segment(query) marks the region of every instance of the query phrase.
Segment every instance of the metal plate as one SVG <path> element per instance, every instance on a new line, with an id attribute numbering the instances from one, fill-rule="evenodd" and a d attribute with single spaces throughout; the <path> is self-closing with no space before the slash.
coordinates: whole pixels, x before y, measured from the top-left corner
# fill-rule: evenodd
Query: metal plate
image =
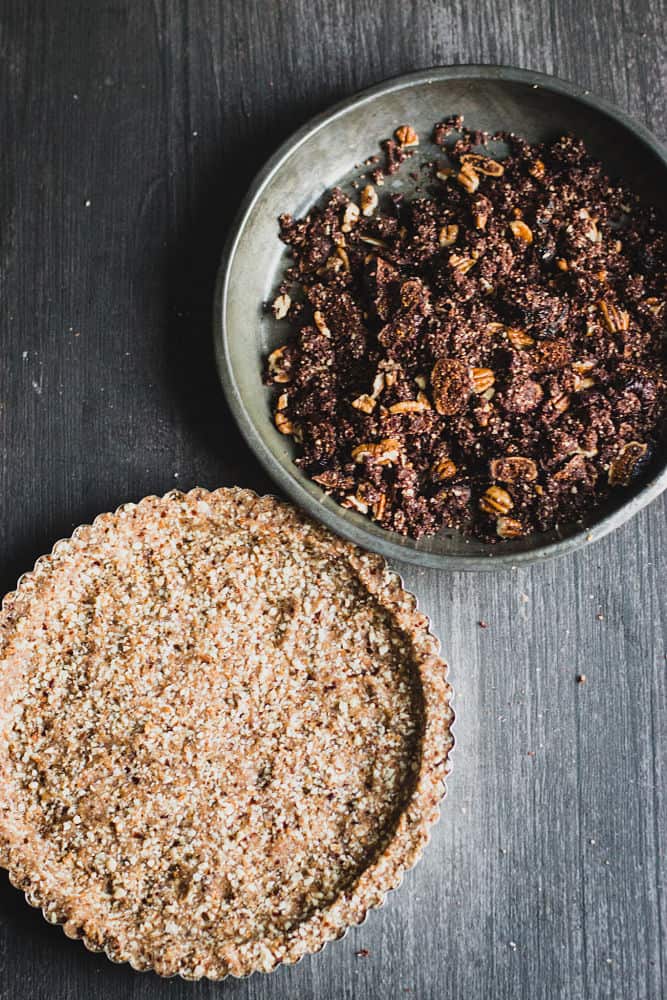
<path id="1" fill-rule="evenodd" d="M 601 159 L 612 176 L 621 177 L 647 200 L 660 205 L 667 180 L 667 152 L 648 130 L 605 101 L 553 77 L 522 70 L 488 66 L 456 66 L 422 71 L 385 82 L 348 100 L 308 123 L 277 150 L 253 183 L 232 229 L 219 270 L 214 321 L 216 359 L 227 400 L 247 443 L 283 491 L 302 508 L 342 536 L 385 555 L 424 566 L 451 569 L 488 569 L 505 568 L 563 554 L 599 538 L 625 521 L 667 487 L 667 454 L 657 455 L 649 478 L 591 513 L 590 519 L 555 532 L 491 546 L 449 531 L 417 541 L 389 532 L 361 515 L 340 507 L 294 465 L 293 443 L 275 430 L 271 414 L 272 391 L 261 383 L 266 354 L 285 339 L 285 331 L 265 312 L 264 303 L 271 300 L 287 260 L 285 248 L 278 238 L 277 216 L 284 212 L 302 215 L 334 184 L 347 185 L 360 172 L 354 167 L 378 150 L 378 140 L 391 135 L 397 125 L 409 121 L 421 135 L 420 159 L 434 155 L 436 148 L 425 141 L 435 122 L 451 114 L 464 114 L 467 126 L 493 132 L 499 129 L 515 131 L 533 141 L 542 141 L 570 131 L 584 139 L 591 153 Z M 387 184 L 409 185 L 408 170 L 405 177 L 389 178 Z"/>

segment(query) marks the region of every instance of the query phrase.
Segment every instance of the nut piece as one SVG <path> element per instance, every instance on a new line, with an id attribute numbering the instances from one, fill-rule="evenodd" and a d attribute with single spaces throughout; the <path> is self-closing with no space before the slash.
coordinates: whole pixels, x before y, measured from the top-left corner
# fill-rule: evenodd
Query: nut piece
<path id="1" fill-rule="evenodd" d="M 538 475 L 537 465 L 532 459 L 521 456 L 507 456 L 490 461 L 490 473 L 493 478 L 505 482 L 511 483 L 523 481 L 530 482 L 534 481 Z"/>
<path id="2" fill-rule="evenodd" d="M 557 413 L 561 414 L 567 411 L 570 406 L 570 396 L 563 391 L 560 391 L 551 397 L 551 402 L 554 409 Z"/>
<path id="3" fill-rule="evenodd" d="M 468 153 L 461 156 L 460 163 L 466 167 L 470 167 L 475 171 L 481 174 L 494 177 L 499 177 L 503 175 L 504 171 L 503 165 L 489 157 L 481 154 Z"/>
<path id="4" fill-rule="evenodd" d="M 350 264 L 349 257 L 345 249 L 341 246 L 336 246 L 336 253 L 337 257 L 342 263 L 344 270 L 349 272 L 351 268 L 350 269 Z"/>
<path id="5" fill-rule="evenodd" d="M 348 496 L 341 502 L 341 506 L 350 509 L 352 509 L 362 514 L 367 514 L 368 510 L 368 504 L 361 500 L 356 495 L 352 494 Z"/>
<path id="6" fill-rule="evenodd" d="M 444 457 L 437 462 L 433 468 L 432 471 L 433 478 L 438 481 L 444 481 L 453 478 L 457 472 L 457 467 L 453 461 L 453 460 L 448 457 Z"/>
<path id="7" fill-rule="evenodd" d="M 465 256 L 457 254 L 451 254 L 448 261 L 449 266 L 463 274 L 465 274 L 476 264 L 476 258 L 472 256 Z"/>
<path id="8" fill-rule="evenodd" d="M 535 342 L 533 338 L 525 332 L 519 328 L 507 327 L 505 331 L 506 336 L 513 348 L 519 350 L 534 345 Z"/>
<path id="9" fill-rule="evenodd" d="M 288 403 L 288 398 L 287 393 L 281 393 L 276 404 L 276 410 L 274 418 L 276 428 L 284 435 L 291 435 L 295 433 L 295 427 L 289 419 L 284 411 L 286 410 Z"/>
<path id="10" fill-rule="evenodd" d="M 490 368 L 482 368 L 472 367 L 471 372 L 473 390 L 476 394 L 480 394 L 484 393 L 494 385 L 495 379 L 495 374 Z"/>
<path id="11" fill-rule="evenodd" d="M 369 415 L 374 410 L 376 403 L 376 399 L 367 394 L 362 394 L 351 402 L 351 406 Z"/>
<path id="12" fill-rule="evenodd" d="M 387 500 L 386 494 L 382 494 L 377 502 L 372 505 L 372 515 L 375 520 L 381 520 L 384 516 Z"/>
<path id="13" fill-rule="evenodd" d="M 458 238 L 459 228 L 457 224 L 444 225 L 440 230 L 438 238 L 440 247 L 448 247 L 454 244 Z"/>
<path id="14" fill-rule="evenodd" d="M 360 196 L 360 202 L 361 210 L 364 216 L 369 217 L 373 215 L 378 206 L 379 202 L 377 191 L 373 185 L 369 184 L 362 189 Z"/>
<path id="15" fill-rule="evenodd" d="M 364 443 L 357 446 L 352 450 L 352 458 L 357 463 L 361 463 L 364 458 L 370 458 L 380 465 L 389 465 L 399 460 L 400 454 L 400 443 L 397 439 L 384 439 L 377 443 Z"/>
<path id="16" fill-rule="evenodd" d="M 500 486 L 490 486 L 479 502 L 480 510 L 483 510 L 485 514 L 508 514 L 514 505 L 514 503 L 509 493 Z"/>
<path id="17" fill-rule="evenodd" d="M 291 305 L 291 297 L 286 293 L 282 293 L 275 298 L 272 304 L 272 309 L 275 320 L 282 320 L 287 314 Z"/>
<path id="18" fill-rule="evenodd" d="M 320 333 L 326 337 L 330 338 L 331 332 L 326 323 L 323 313 L 319 310 L 315 310 L 313 314 L 313 318 L 315 325 Z"/>
<path id="19" fill-rule="evenodd" d="M 519 520 L 509 517 L 502 516 L 497 519 L 496 527 L 496 531 L 499 537 L 506 539 L 521 537 L 523 534 L 523 526 Z"/>
<path id="20" fill-rule="evenodd" d="M 604 322 L 609 332 L 615 333 L 629 330 L 629 315 L 627 311 L 619 309 L 615 304 L 609 303 L 605 300 L 600 300 L 597 304 L 600 311 L 603 317 Z"/>
<path id="21" fill-rule="evenodd" d="M 413 147 L 419 145 L 419 137 L 415 130 L 411 126 L 406 124 L 401 126 L 396 129 L 394 134 L 397 141 L 401 147 Z"/>
<path id="22" fill-rule="evenodd" d="M 350 233 L 358 221 L 360 217 L 360 209 L 355 203 L 349 202 L 345 208 L 343 214 L 341 226 L 341 231 L 344 233 Z"/>
<path id="23" fill-rule="evenodd" d="M 285 384 L 291 381 L 289 356 L 286 353 L 289 345 L 283 345 L 272 352 L 268 357 L 268 371 L 269 375 L 273 381 L 278 384 Z"/>
<path id="24" fill-rule="evenodd" d="M 543 161 L 538 158 L 533 163 L 529 169 L 529 174 L 536 179 L 540 180 L 544 177 L 546 169 Z"/>
<path id="25" fill-rule="evenodd" d="M 371 246 L 376 247 L 380 249 L 387 249 L 388 244 L 384 241 L 374 237 L 365 235 L 358 237 L 361 241 Z"/>
<path id="26" fill-rule="evenodd" d="M 480 181 L 479 176 L 470 164 L 464 163 L 456 177 L 457 182 L 469 193 L 473 193 L 478 189 Z"/>
<path id="27" fill-rule="evenodd" d="M 441 415 L 450 416 L 465 410 L 472 388 L 469 370 L 463 362 L 456 359 L 442 358 L 437 361 L 431 373 L 431 382 L 435 407 Z"/>
<path id="28" fill-rule="evenodd" d="M 621 450 L 618 456 L 611 462 L 608 473 L 609 484 L 613 486 L 628 486 L 636 472 L 638 465 L 647 452 L 647 444 L 635 441 L 626 444 Z"/>
<path id="29" fill-rule="evenodd" d="M 500 487 L 494 485 L 488 488 L 480 500 L 479 505 L 481 510 L 491 515 L 498 514 L 507 514 L 513 507 L 513 502 L 511 497 L 507 491 Z"/>
<path id="30" fill-rule="evenodd" d="M 533 241 L 533 233 L 529 226 L 521 220 L 517 219 L 510 222 L 509 226 L 515 238 L 522 242 L 530 245 Z"/>
<path id="31" fill-rule="evenodd" d="M 389 407 L 389 413 L 394 414 L 399 414 L 421 412 L 430 409 L 427 403 L 422 400 L 407 400 L 395 403 Z"/>

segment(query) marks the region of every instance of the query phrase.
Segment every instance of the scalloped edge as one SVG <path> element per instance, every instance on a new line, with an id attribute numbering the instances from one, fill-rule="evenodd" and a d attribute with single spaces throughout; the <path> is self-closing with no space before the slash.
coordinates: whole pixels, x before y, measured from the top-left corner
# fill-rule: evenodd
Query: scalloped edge
<path id="1" fill-rule="evenodd" d="M 423 738 L 421 764 L 411 796 L 400 815 L 390 839 L 372 863 L 362 871 L 349 892 L 299 926 L 299 930 L 321 924 L 317 938 L 303 945 L 300 937 L 287 938 L 285 955 L 277 955 L 270 966 L 250 965 L 242 971 L 228 970 L 219 974 L 191 975 L 184 971 L 159 972 L 149 960 L 140 964 L 127 954 L 113 953 L 108 945 L 91 940 L 81 927 L 72 926 L 73 912 L 55 913 L 53 902 L 44 898 L 39 888 L 31 887 L 31 873 L 1 859 L 13 886 L 24 893 L 27 904 L 40 910 L 46 922 L 60 927 L 67 937 L 81 941 L 90 952 L 104 955 L 115 964 L 129 964 L 136 972 L 152 971 L 164 979 L 179 977 L 185 981 L 244 979 L 257 972 L 270 973 L 282 965 L 295 966 L 307 955 L 317 955 L 331 942 L 343 939 L 351 927 L 362 926 L 371 910 L 384 906 L 390 893 L 400 888 L 406 874 L 420 861 L 429 842 L 433 828 L 441 816 L 441 805 L 447 793 L 446 778 L 451 772 L 451 758 L 455 743 L 452 730 L 455 720 L 452 688 L 447 679 L 448 667 L 440 655 L 440 640 L 432 633 L 430 617 L 419 611 L 417 597 L 405 588 L 400 574 L 388 566 L 385 559 L 337 536 L 287 502 L 269 494 L 263 496 L 242 487 L 222 487 L 211 491 L 197 487 L 186 492 L 171 490 L 161 496 L 151 494 L 136 502 L 124 502 L 112 512 L 101 513 L 89 524 L 78 525 L 69 537 L 56 541 L 49 553 L 38 557 L 32 569 L 21 575 L 14 590 L 5 594 L 0 603 L 2 615 L 38 573 L 52 562 L 54 557 L 74 541 L 88 538 L 96 526 L 150 504 L 223 496 L 248 504 L 250 508 L 273 505 L 311 527 L 340 554 L 345 554 L 362 583 L 383 604 L 412 643 L 424 698 L 425 734 Z M 383 864 L 390 869 L 383 874 Z M 375 885 L 372 876 L 379 875 Z"/>

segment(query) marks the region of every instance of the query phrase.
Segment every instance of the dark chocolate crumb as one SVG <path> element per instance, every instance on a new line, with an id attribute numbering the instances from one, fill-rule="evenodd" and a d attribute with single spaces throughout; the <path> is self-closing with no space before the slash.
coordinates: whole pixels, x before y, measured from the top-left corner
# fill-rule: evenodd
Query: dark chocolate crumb
<path id="1" fill-rule="evenodd" d="M 667 238 L 655 212 L 624 186 L 611 182 L 580 140 L 567 136 L 536 146 L 515 135 L 498 133 L 510 150 L 501 163 L 480 152 L 490 136 L 463 129 L 460 115 L 436 125 L 433 137 L 444 157 L 433 166 L 428 195 L 400 200 L 378 189 L 379 205 L 365 214 L 338 188 L 304 218 L 281 217 L 281 235 L 293 253 L 282 286 L 294 299 L 287 316 L 293 331 L 280 364 L 269 365 L 267 380 L 279 389 L 278 423 L 299 445 L 298 465 L 340 503 L 372 518 L 388 530 L 416 537 L 454 529 L 489 542 L 514 539 L 579 521 L 596 506 L 645 475 L 666 439 L 667 369 L 664 328 L 667 311 Z M 382 143 L 387 163 L 372 173 L 377 185 L 413 152 L 391 138 Z"/>

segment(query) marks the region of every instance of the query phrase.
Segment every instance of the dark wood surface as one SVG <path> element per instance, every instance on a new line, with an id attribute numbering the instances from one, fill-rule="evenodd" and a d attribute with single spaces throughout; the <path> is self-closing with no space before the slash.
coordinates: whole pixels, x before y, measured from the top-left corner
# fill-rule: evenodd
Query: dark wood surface
<path id="1" fill-rule="evenodd" d="M 4 0 L 0 5 L 0 299 L 2 342 L 0 373 L 1 586 L 6 590 L 53 541 L 104 509 L 176 486 L 238 484 L 269 490 L 271 486 L 239 440 L 223 403 L 212 360 L 210 317 L 214 275 L 228 225 L 250 178 L 277 143 L 316 111 L 386 76 L 437 63 L 498 62 L 554 72 L 616 102 L 666 139 L 665 3 L 657 0 L 408 1 L 404 0 L 124 0 L 83 2 Z M 667 504 L 663 498 L 603 542 L 570 558 L 528 570 L 487 575 L 440 574 L 405 567 L 405 577 L 441 636 L 457 695 L 457 749 L 449 796 L 425 857 L 384 909 L 320 955 L 273 974 L 225 984 L 167 982 L 110 964 L 48 926 L 1 877 L 0 884 L 0 999 L 5 1000 L 189 997 L 505 1000 L 660 999 L 667 989 L 665 855 L 667 828 L 666 746 Z"/>

